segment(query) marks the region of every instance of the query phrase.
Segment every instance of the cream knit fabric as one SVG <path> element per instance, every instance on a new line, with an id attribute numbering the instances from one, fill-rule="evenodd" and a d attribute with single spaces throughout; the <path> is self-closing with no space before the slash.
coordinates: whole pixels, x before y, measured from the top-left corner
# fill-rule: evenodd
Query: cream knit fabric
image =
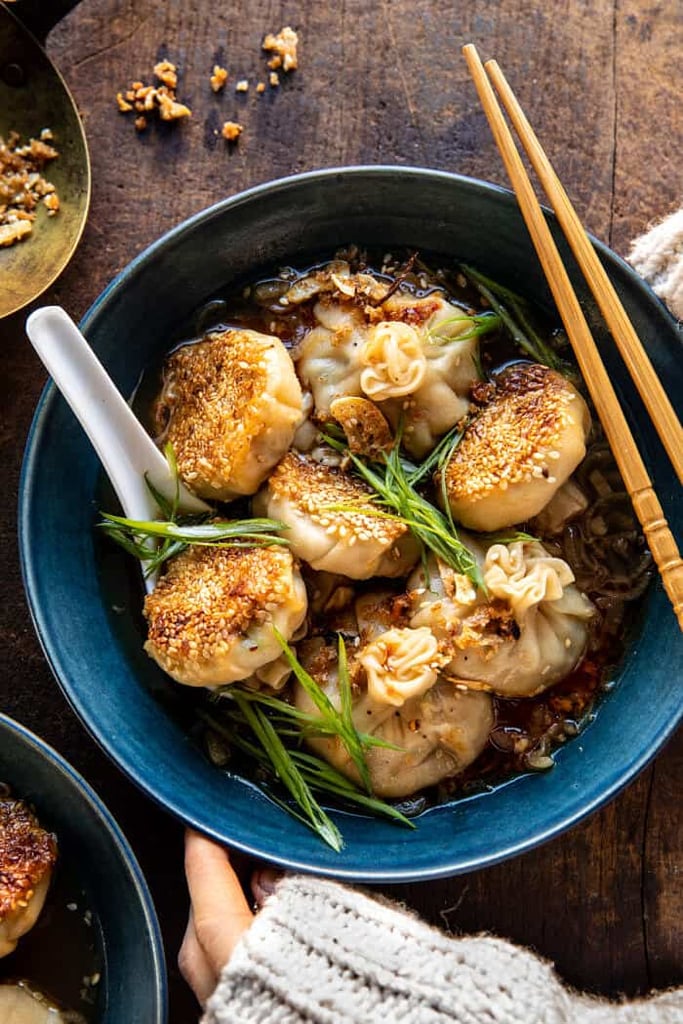
<path id="1" fill-rule="evenodd" d="M 338 884 L 307 876 L 285 876 L 240 942 L 207 1006 L 204 1024 L 500 1024 L 683 1024 L 683 992 L 664 994 L 652 1000 L 619 1005 L 572 994 L 560 984 L 550 965 L 527 951 L 492 937 L 450 938 L 403 911 Z"/>
<path id="2" fill-rule="evenodd" d="M 411 914 L 335 883 L 306 876 L 285 876 L 240 942 L 206 1008 L 203 1024 L 520 1024 L 683 1024 L 683 988 L 647 1000 L 616 1004 L 573 993 L 562 986 L 549 963 L 507 942 L 486 936 L 450 938 L 421 922 Z M 634 242 L 629 258 L 637 272 L 650 281 L 656 293 L 683 319 L 683 208 Z"/>
<path id="3" fill-rule="evenodd" d="M 683 320 L 683 207 L 669 216 L 633 242 L 628 259 L 638 273 L 650 283 L 654 291 L 668 306 L 672 312 L 679 320 Z"/>

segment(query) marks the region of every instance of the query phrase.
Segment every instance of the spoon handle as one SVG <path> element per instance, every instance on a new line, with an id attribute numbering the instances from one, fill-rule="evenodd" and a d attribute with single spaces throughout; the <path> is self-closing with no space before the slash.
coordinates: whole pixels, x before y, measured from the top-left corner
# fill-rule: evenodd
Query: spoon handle
<path id="1" fill-rule="evenodd" d="M 75 324 L 61 307 L 50 306 L 35 310 L 27 320 L 26 331 L 34 348 L 91 441 L 114 488 L 126 516 L 133 519 L 149 519 L 158 516 L 156 504 L 145 483 L 145 473 L 160 493 L 170 500 L 174 498 L 176 485 L 166 460 L 141 425 Z M 209 507 L 180 483 L 180 506 L 186 512 L 205 512 Z"/>

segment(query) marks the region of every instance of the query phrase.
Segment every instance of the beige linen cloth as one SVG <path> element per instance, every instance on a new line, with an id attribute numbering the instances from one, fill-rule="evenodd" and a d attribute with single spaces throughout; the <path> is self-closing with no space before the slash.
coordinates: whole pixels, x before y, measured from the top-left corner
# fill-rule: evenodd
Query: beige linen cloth
<path id="1" fill-rule="evenodd" d="M 454 1024 L 683 1024 L 683 989 L 663 993 L 641 1001 L 613 1003 L 574 993 L 561 984 L 550 964 L 528 951 L 490 936 L 452 938 L 430 927 L 400 908 L 330 881 L 303 876 L 285 876 L 239 944 L 207 1006 L 204 1024 Z M 683 319 L 683 208 L 634 242 L 628 259 L 679 319 Z"/>

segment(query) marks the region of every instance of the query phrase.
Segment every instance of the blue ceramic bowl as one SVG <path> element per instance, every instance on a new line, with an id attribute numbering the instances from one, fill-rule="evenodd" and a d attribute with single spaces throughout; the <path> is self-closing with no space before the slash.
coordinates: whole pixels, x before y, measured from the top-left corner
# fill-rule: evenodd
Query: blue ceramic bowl
<path id="1" fill-rule="evenodd" d="M 50 891 L 41 915 L 33 930 L 20 940 L 17 950 L 0 963 L 1 977 L 23 977 L 73 1009 L 88 1010 L 88 1019 L 101 1024 L 164 1024 L 167 1018 L 166 976 L 161 937 L 151 897 L 135 857 L 110 813 L 89 786 L 60 755 L 21 725 L 0 714 L 0 781 L 11 786 L 12 795 L 25 800 L 34 807 L 42 826 L 57 835 L 59 856 Z M 101 976 L 84 1003 L 77 1001 L 78 982 L 96 972 Z"/>
<path id="2" fill-rule="evenodd" d="M 189 691 L 170 682 L 142 650 L 144 632 L 134 570 L 118 552 L 108 553 L 96 542 L 94 530 L 100 467 L 88 441 L 60 396 L 48 386 L 37 411 L 27 447 L 21 495 L 20 523 L 24 578 L 37 630 L 56 677 L 77 713 L 108 754 L 148 794 L 187 823 L 234 846 L 283 865 L 349 879 L 391 881 L 443 876 L 495 863 L 557 835 L 606 802 L 640 771 L 672 732 L 681 714 L 679 682 L 683 665 L 683 642 L 662 588 L 655 583 L 646 598 L 642 622 L 625 655 L 616 686 L 587 730 L 559 753 L 554 771 L 520 778 L 490 794 L 424 812 L 414 833 L 358 815 L 337 813 L 347 846 L 337 855 L 260 794 L 251 783 L 213 769 L 187 733 Z M 156 242 L 115 279 L 84 318 L 83 329 L 124 394 L 132 393 L 142 369 L 164 353 L 190 315 L 232 282 L 276 264 L 304 265 L 352 241 L 364 246 L 407 247 L 467 260 L 512 288 L 553 307 L 513 195 L 494 185 L 432 171 L 389 166 L 314 172 L 260 186 L 203 211 Z M 645 284 L 616 256 L 599 243 L 597 249 L 662 379 L 680 407 L 683 396 L 683 359 L 675 322 Z M 594 305 L 577 274 L 575 282 L 673 528 L 680 534 L 683 514 L 673 473 L 634 389 L 602 328 Z"/>

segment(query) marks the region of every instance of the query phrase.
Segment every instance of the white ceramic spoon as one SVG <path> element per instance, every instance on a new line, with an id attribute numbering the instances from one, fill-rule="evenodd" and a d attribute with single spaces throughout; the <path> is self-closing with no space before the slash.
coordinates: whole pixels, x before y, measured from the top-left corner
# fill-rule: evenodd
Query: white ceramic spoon
<path id="1" fill-rule="evenodd" d="M 34 348 L 60 391 L 83 427 L 100 459 L 127 517 L 138 520 L 148 520 L 158 517 L 158 508 L 145 482 L 145 473 L 160 494 L 172 501 L 175 495 L 176 484 L 166 460 L 140 423 L 116 387 L 74 322 L 60 306 L 38 308 L 27 320 L 26 331 Z M 210 511 L 209 506 L 180 483 L 180 509 L 190 513 Z M 145 581 L 148 590 L 153 590 L 155 579 L 151 577 Z"/>

